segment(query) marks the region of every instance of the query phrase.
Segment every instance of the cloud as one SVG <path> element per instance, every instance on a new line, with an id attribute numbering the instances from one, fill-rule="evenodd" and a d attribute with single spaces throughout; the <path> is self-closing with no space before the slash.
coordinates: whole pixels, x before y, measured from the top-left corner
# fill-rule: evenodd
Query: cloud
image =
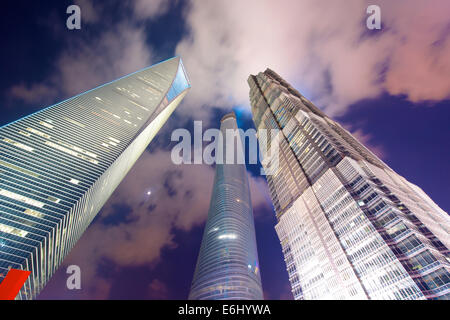
<path id="1" fill-rule="evenodd" d="M 449 18 L 450 6 L 450 1 L 435 1 L 432 5 L 424 1 L 389 1 L 389 10 L 386 10 L 384 17 L 395 36 L 396 43 L 390 59 L 390 69 L 386 76 L 385 86 L 391 94 L 404 94 L 413 102 L 448 99 L 450 95 L 450 22 Z"/>
<path id="2" fill-rule="evenodd" d="M 342 115 L 350 105 L 362 99 L 375 98 L 385 91 L 394 95 L 404 95 L 413 102 L 442 100 L 450 97 L 450 59 L 449 25 L 447 14 L 450 9 L 450 1 L 436 0 L 432 7 L 422 0 L 380 1 L 383 30 L 370 31 L 365 27 L 367 0 L 348 0 L 345 4 L 321 0 L 284 0 L 276 1 L 264 0 L 232 1 L 219 0 L 212 2 L 190 1 L 184 13 L 188 33 L 177 45 L 176 51 L 183 59 L 192 83 L 192 89 L 178 113 L 189 115 L 195 110 L 196 119 L 209 120 L 208 106 L 230 108 L 238 105 L 249 106 L 247 77 L 271 67 L 331 116 Z M 146 42 L 146 32 L 140 21 L 152 20 L 167 12 L 172 2 L 160 0 L 152 1 L 137 0 L 127 2 L 123 5 L 131 11 L 131 19 L 118 21 L 117 25 L 97 38 L 70 44 L 57 61 L 54 76 L 44 86 L 60 89 L 65 96 L 78 93 L 151 64 L 153 52 Z M 85 0 L 78 0 L 88 23 L 98 22 L 101 5 Z M 32 97 L 39 98 L 37 93 L 26 101 L 32 103 Z"/>
<path id="3" fill-rule="evenodd" d="M 213 2 L 190 1 L 184 13 L 188 34 L 177 44 L 176 53 L 183 58 L 192 83 L 192 89 L 179 113 L 190 115 L 194 110 L 198 119 L 209 120 L 208 106 L 230 108 L 237 105 L 249 106 L 247 77 L 271 67 L 331 116 L 342 115 L 350 105 L 362 99 L 374 98 L 385 91 L 394 95 L 404 95 L 413 102 L 434 101 L 450 98 L 450 48 L 448 16 L 450 1 L 436 0 L 432 6 L 421 0 L 379 1 L 383 30 L 369 31 L 366 26 L 368 0 L 350 0 L 343 3 L 320 0 L 284 0 L 276 1 L 264 0 L 232 1 L 218 0 Z M 131 18 L 118 21 L 117 25 L 97 38 L 69 44 L 56 63 L 54 76 L 43 86 L 58 89 L 65 95 L 78 93 L 151 64 L 153 52 L 146 42 L 146 32 L 140 21 L 152 20 L 167 12 L 172 2 L 160 0 L 152 1 L 137 0 L 123 3 L 131 12 Z M 99 22 L 100 5 L 87 0 L 77 0 L 83 10 L 83 19 L 89 23 Z M 36 88 L 28 96 L 28 103 L 45 95 Z M 11 94 L 17 98 L 27 97 L 11 90 Z"/>
<path id="4" fill-rule="evenodd" d="M 162 249 L 174 249 L 180 245 L 174 240 L 176 230 L 188 231 L 205 222 L 208 212 L 214 177 L 214 169 L 206 165 L 174 165 L 171 160 L 169 151 L 158 150 L 152 153 L 145 152 L 128 174 L 105 205 L 97 219 L 88 229 L 69 255 L 64 261 L 64 265 L 77 264 L 82 269 L 83 277 L 83 283 L 87 285 L 83 290 L 84 294 L 100 299 L 104 299 L 108 297 L 110 287 L 105 286 L 105 279 L 97 273 L 97 268 L 105 259 L 117 267 L 141 266 L 145 265 L 151 268 L 157 265 L 160 261 Z M 253 207 L 270 206 L 264 193 L 267 188 L 262 178 L 250 178 L 250 185 L 257 191 L 252 193 L 252 201 Z M 117 211 L 126 212 L 126 218 L 121 214 L 116 217 Z M 151 195 L 147 195 L 147 191 L 151 191 Z M 153 293 L 150 297 L 157 298 Z"/>
<path id="5" fill-rule="evenodd" d="M 264 71 L 266 67 L 271 67 L 332 116 L 344 113 L 349 105 L 362 99 L 375 98 L 384 91 L 394 95 L 403 94 L 413 102 L 444 99 L 450 97 L 450 81 L 448 77 L 450 65 L 450 50 L 448 13 L 450 9 L 450 1 L 439 0 L 430 5 L 423 1 L 380 1 L 383 29 L 379 31 L 367 31 L 365 24 L 368 1 L 356 0 L 341 2 L 314 0 L 297 1 L 293 0 L 270 1 L 264 0 L 191 2 L 186 18 L 190 33 L 178 44 L 177 53 L 183 57 L 194 87 L 186 100 L 190 106 L 196 107 L 214 102 L 218 105 L 229 107 L 233 105 L 248 105 L 248 87 L 245 82 L 249 74 Z"/>
<path id="6" fill-rule="evenodd" d="M 149 284 L 148 289 L 148 299 L 155 300 L 161 300 L 168 299 L 168 289 L 165 283 L 158 279 L 153 279 L 151 283 Z"/>
<path id="7" fill-rule="evenodd" d="M 153 19 L 158 17 L 162 15 L 167 12 L 170 7 L 171 1 L 169 0 L 128 0 L 123 2 L 119 5 L 123 5 L 124 10 L 131 9 L 132 18 L 136 18 L 138 20 Z M 100 22 L 99 15 L 100 12 L 104 11 L 105 5 L 101 3 L 90 0 L 75 0 L 75 4 L 76 4 L 80 7 L 82 16 L 82 21 L 91 24 Z"/>
<path id="8" fill-rule="evenodd" d="M 125 23 L 121 23 L 113 29 L 102 34 L 89 42 L 81 41 L 75 43 L 71 43 L 67 50 L 61 55 L 57 62 L 57 71 L 54 76 L 54 80 L 65 95 L 71 96 L 90 89 L 119 77 L 143 68 L 151 64 L 152 54 L 152 50 L 145 44 L 145 33 L 143 28 L 138 27 Z"/>
<path id="9" fill-rule="evenodd" d="M 80 8 L 82 20 L 83 23 L 96 23 L 99 21 L 99 17 L 95 8 L 91 0 L 75 0 L 75 4 L 79 6 Z"/>
<path id="10" fill-rule="evenodd" d="M 57 90 L 47 85 L 43 84 L 33 84 L 30 86 L 23 84 L 19 84 L 10 88 L 10 94 L 13 98 L 22 100 L 27 103 L 33 103 L 37 102 L 42 103 L 51 101 L 57 93 Z"/>
<path id="11" fill-rule="evenodd" d="M 363 129 L 365 125 L 363 122 L 358 122 L 356 123 L 342 123 L 342 126 L 348 131 L 362 144 L 378 157 L 382 160 L 386 160 L 388 156 L 387 152 L 383 146 L 375 142 L 374 141 L 374 136 Z"/>
<path id="12" fill-rule="evenodd" d="M 160 256 L 162 248 L 174 248 L 180 245 L 174 242 L 174 233 L 176 229 L 188 231 L 193 227 L 204 222 L 208 211 L 214 172 L 210 166 L 196 165 L 177 166 L 172 164 L 169 151 L 157 151 L 151 154 L 146 151 L 131 170 L 105 205 L 95 222 L 90 226 L 64 262 L 65 265 L 76 264 L 82 266 L 84 281 L 87 285 L 87 292 L 100 292 L 100 298 L 107 298 L 108 291 L 102 284 L 102 277 L 97 274 L 96 266 L 105 258 L 118 267 L 147 265 L 154 266 L 160 261 Z M 117 211 L 117 204 L 121 207 L 128 206 L 127 219 L 120 218 L 116 219 L 116 223 L 110 223 Z M 96 289 L 97 285 L 101 285 L 102 290 Z M 147 195 L 147 191 L 151 191 L 151 196 Z"/>
<path id="13" fill-rule="evenodd" d="M 268 186 L 265 177 L 256 177 L 249 174 L 249 184 L 251 195 L 252 204 L 254 216 L 256 219 L 261 218 L 266 218 L 263 216 L 257 215 L 260 213 L 265 214 L 268 212 L 273 212 L 273 207 L 271 199 L 270 199 Z"/>
<path id="14" fill-rule="evenodd" d="M 55 62 L 53 73 L 40 84 L 33 84 L 27 87 L 23 84 L 15 85 L 9 89 L 10 96 L 24 101 L 31 104 L 53 101 L 58 97 L 70 97 L 96 87 L 112 80 L 148 66 L 152 64 L 153 56 L 153 51 L 146 43 L 145 29 L 126 22 L 119 22 L 116 26 L 89 39 L 81 38 L 68 43 L 63 51 Z"/>
<path id="15" fill-rule="evenodd" d="M 362 129 L 358 129 L 356 130 L 352 130 L 351 132 L 354 137 L 377 156 L 381 159 L 385 159 L 387 158 L 387 154 L 385 150 L 381 145 L 375 144 L 373 142 L 373 137 L 371 134 L 365 133 Z"/>
<path id="16" fill-rule="evenodd" d="M 134 11 L 135 15 L 138 19 L 155 18 L 167 12 L 170 6 L 170 1 L 166 0 L 132 0 L 131 4 L 132 4 Z"/>

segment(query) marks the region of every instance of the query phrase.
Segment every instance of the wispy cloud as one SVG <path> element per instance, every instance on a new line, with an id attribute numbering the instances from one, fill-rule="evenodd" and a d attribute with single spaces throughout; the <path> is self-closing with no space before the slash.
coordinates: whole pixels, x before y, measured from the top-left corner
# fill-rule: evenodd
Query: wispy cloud
<path id="1" fill-rule="evenodd" d="M 160 261 L 162 248 L 175 248 L 180 244 L 175 242 L 175 230 L 187 231 L 205 222 L 208 211 L 214 176 L 214 169 L 206 165 L 176 165 L 172 164 L 169 151 L 158 150 L 153 153 L 145 152 L 126 177 L 108 201 L 94 224 L 90 226 L 81 239 L 64 261 L 64 265 L 77 264 L 83 269 L 83 282 L 88 286 L 83 289 L 84 294 L 98 298 L 108 298 L 109 290 L 104 284 L 104 279 L 97 272 L 97 267 L 105 258 L 118 267 L 133 266 L 154 266 Z M 263 193 L 266 187 L 264 181 L 260 178 L 250 178 L 251 186 L 259 185 L 252 194 L 252 204 L 255 208 L 270 205 Z M 122 213 L 126 211 L 126 219 L 122 215 L 115 217 L 118 207 Z"/>
<path id="2" fill-rule="evenodd" d="M 158 279 L 153 279 L 151 283 L 149 284 L 147 298 L 153 300 L 161 300 L 168 299 L 168 289 L 165 283 Z"/>
<path id="3" fill-rule="evenodd" d="M 373 135 L 370 134 L 365 132 L 361 129 L 350 129 L 351 132 L 354 137 L 366 147 L 381 159 L 386 159 L 388 155 L 384 148 L 380 145 L 373 142 Z"/>
<path id="4" fill-rule="evenodd" d="M 103 33 L 96 38 L 88 42 L 84 41 L 79 41 L 71 44 L 61 55 L 56 64 L 56 71 L 52 80 L 54 83 L 58 83 L 58 88 L 65 94 L 70 96 L 87 90 L 119 77 L 143 68 L 151 64 L 152 60 L 152 49 L 145 43 L 145 33 L 143 28 L 125 23 L 121 23 L 111 30 Z"/>
<path id="5" fill-rule="evenodd" d="M 154 265 L 159 262 L 162 248 L 175 248 L 178 244 L 174 242 L 174 235 L 175 229 L 188 231 L 193 227 L 204 222 L 208 210 L 210 193 L 214 174 L 213 169 L 208 166 L 179 166 L 173 165 L 170 159 L 170 152 L 162 151 L 157 151 L 152 154 L 145 152 L 116 190 L 101 212 L 97 220 L 85 233 L 80 241 L 65 260 L 65 265 L 78 264 L 82 268 L 84 281 L 87 285 L 84 292 L 98 291 L 95 287 L 102 284 L 102 277 L 97 274 L 96 268 L 104 258 L 120 267 L 127 266 Z M 117 205 L 122 207 L 127 206 L 127 219 L 119 218 L 114 223 L 110 223 L 117 211 Z M 103 290 L 99 291 L 100 298 L 107 298 L 108 291 L 102 285 Z M 146 193 L 151 190 L 150 196 Z"/>
<path id="6" fill-rule="evenodd" d="M 153 19 L 167 12 L 169 8 L 171 1 L 165 0 L 150 0 L 152 1 L 144 0 L 131 0 L 130 3 L 133 9 L 135 16 L 139 19 Z"/>
<path id="7" fill-rule="evenodd" d="M 48 78 L 39 83 L 28 85 L 20 84 L 12 86 L 9 91 L 11 97 L 22 100 L 29 104 L 38 104 L 52 102 L 58 97 L 67 98 L 98 86 L 104 83 L 151 65 L 153 61 L 153 48 L 146 43 L 145 27 L 132 21 L 118 20 L 115 24 L 102 29 L 103 31 L 97 33 L 83 32 L 90 28 L 84 25 L 80 31 L 80 36 L 69 37 L 60 30 L 54 31 L 57 36 L 65 36 L 66 45 L 56 60 Z M 80 6 L 83 24 L 101 24 L 102 5 L 88 0 L 79 0 L 75 2 Z M 134 3 L 137 7 L 138 2 Z"/>
<path id="8" fill-rule="evenodd" d="M 27 103 L 47 103 L 51 101 L 57 94 L 57 90 L 50 86 L 45 84 L 35 84 L 28 86 L 22 83 L 14 86 L 10 88 L 10 94 L 12 98 L 19 99 Z"/>
<path id="9" fill-rule="evenodd" d="M 249 106 L 246 80 L 248 75 L 271 67 L 292 83 L 303 93 L 332 116 L 344 114 L 348 106 L 362 99 L 375 98 L 385 91 L 394 95 L 404 95 L 413 102 L 438 101 L 450 97 L 450 57 L 449 23 L 447 14 L 450 10 L 450 1 L 436 0 L 432 6 L 421 0 L 380 1 L 383 30 L 370 32 L 365 25 L 367 0 L 350 0 L 343 3 L 320 0 L 284 0 L 276 1 L 264 0 L 232 1 L 218 0 L 213 2 L 189 1 L 185 14 L 188 33 L 178 45 L 176 51 L 185 61 L 193 87 L 179 113 L 191 114 L 194 109 L 198 118 L 208 120 L 208 109 L 201 107 L 213 105 L 217 107 L 230 108 L 236 105 Z M 131 15 L 106 29 L 100 36 L 69 43 L 56 62 L 54 75 L 43 86 L 53 88 L 65 95 L 77 93 L 153 63 L 153 50 L 146 42 L 146 31 L 141 22 L 158 18 L 169 9 L 170 1 L 151 1 L 137 0 L 123 3 Z M 85 0 L 78 0 L 86 23 L 99 23 L 102 5 Z M 26 93 L 11 89 L 12 96 L 25 99 L 29 104 L 43 96 L 41 87 L 33 84 Z"/>
<path id="10" fill-rule="evenodd" d="M 367 31 L 365 24 L 368 1 L 352 0 L 343 2 L 316 0 L 287 0 L 275 1 L 261 0 L 192 2 L 186 18 L 190 33 L 178 46 L 177 51 L 184 59 L 189 68 L 192 81 L 195 86 L 187 99 L 192 106 L 208 104 L 212 101 L 219 105 L 230 106 L 234 104 L 248 105 L 248 89 L 245 82 L 249 74 L 262 71 L 267 67 L 271 67 L 296 86 L 299 90 L 332 115 L 339 115 L 345 112 L 349 105 L 359 100 L 376 97 L 384 91 L 394 95 L 402 94 L 412 101 L 439 100 L 450 97 L 450 80 L 448 76 L 450 68 L 450 42 L 448 38 L 450 2 L 443 0 L 434 1 L 433 5 L 421 0 L 377 1 L 381 8 L 383 29 L 379 31 Z"/>

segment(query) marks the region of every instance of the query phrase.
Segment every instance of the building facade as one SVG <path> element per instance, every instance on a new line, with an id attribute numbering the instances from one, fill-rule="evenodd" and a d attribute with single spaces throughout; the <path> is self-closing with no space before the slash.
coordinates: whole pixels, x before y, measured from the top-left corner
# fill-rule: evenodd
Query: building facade
<path id="1" fill-rule="evenodd" d="M 234 113 L 222 117 L 220 129 L 223 137 L 223 145 L 218 144 L 218 149 L 223 150 L 224 160 L 222 164 L 217 163 L 215 176 L 209 211 L 189 297 L 192 300 L 259 300 L 263 299 L 252 207 L 248 179 L 245 164 L 238 164 L 238 152 L 242 157 L 243 151 L 242 141 L 239 135 L 235 136 L 227 135 L 227 131 L 237 133 L 237 125 Z M 233 161 L 227 161 L 226 156 L 229 151 L 234 153 L 227 159 Z"/>
<path id="2" fill-rule="evenodd" d="M 450 217 L 418 187 L 397 174 L 339 124 L 329 118 L 271 69 L 249 77 L 250 97 L 254 122 L 257 129 L 273 129 L 279 132 L 263 139 L 258 135 L 260 146 L 278 144 L 278 154 L 267 152 L 263 153 L 264 167 L 276 163 L 267 179 L 277 218 L 276 230 L 281 243 L 294 299 L 450 299 L 449 246 Z"/>
<path id="3" fill-rule="evenodd" d="M 190 86 L 181 58 L 175 57 L 49 107 L 0 128 L 0 281 L 4 278 L 10 268 L 31 271 L 31 275 L 18 295 L 17 299 L 32 299 L 36 297 L 115 189 L 186 94 Z"/>

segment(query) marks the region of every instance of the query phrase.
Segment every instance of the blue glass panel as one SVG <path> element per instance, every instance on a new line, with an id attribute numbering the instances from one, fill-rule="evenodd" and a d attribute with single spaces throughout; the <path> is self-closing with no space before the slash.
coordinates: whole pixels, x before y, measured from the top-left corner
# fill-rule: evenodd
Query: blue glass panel
<path id="1" fill-rule="evenodd" d="M 182 92 L 188 88 L 190 88 L 190 84 L 188 80 L 182 63 L 180 59 L 180 62 L 178 70 L 174 81 L 172 85 L 167 94 L 167 98 L 170 103 L 174 98 L 175 98 Z"/>

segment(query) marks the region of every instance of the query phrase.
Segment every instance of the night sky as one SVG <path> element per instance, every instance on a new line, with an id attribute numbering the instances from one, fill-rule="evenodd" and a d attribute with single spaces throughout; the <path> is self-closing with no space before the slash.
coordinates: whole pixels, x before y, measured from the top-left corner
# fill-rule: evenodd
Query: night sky
<path id="1" fill-rule="evenodd" d="M 368 31 L 365 26 L 367 1 L 357 0 L 336 4 L 332 1 L 231 1 L 87 1 L 1 1 L 0 102 L 1 126 L 37 110 L 175 55 L 181 55 L 192 84 L 191 91 L 118 188 L 40 295 L 39 299 L 187 299 L 199 249 L 213 182 L 214 168 L 206 165 L 173 165 L 170 160 L 170 151 L 176 143 L 169 140 L 175 128 L 185 128 L 193 132 L 193 120 L 203 120 L 203 129 L 218 128 L 223 115 L 234 109 L 241 129 L 253 128 L 248 99 L 247 77 L 271 67 L 319 107 L 349 130 L 394 170 L 421 188 L 445 211 L 450 211 L 450 58 L 450 9 L 448 1 L 435 1 L 427 6 L 421 1 L 378 1 L 382 11 L 382 30 Z M 259 174 L 259 165 L 248 165 L 263 288 L 266 299 L 292 299 L 280 245 L 274 229 L 276 221 L 265 181 Z M 66 289 L 66 267 L 72 264 L 80 265 L 82 275 L 82 290 Z M 66 8 L 74 2 L 81 7 L 82 30 L 68 30 Z"/>

